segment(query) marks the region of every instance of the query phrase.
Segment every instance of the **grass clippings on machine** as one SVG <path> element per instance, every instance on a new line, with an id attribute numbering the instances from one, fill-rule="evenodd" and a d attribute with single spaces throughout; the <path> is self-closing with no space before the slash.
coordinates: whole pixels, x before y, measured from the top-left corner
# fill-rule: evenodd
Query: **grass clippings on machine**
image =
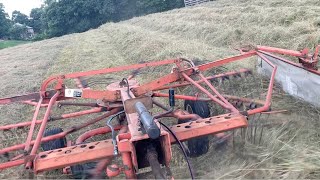
<path id="1" fill-rule="evenodd" d="M 19 102 L 36 106 L 32 121 L 0 126 L 0 130 L 4 131 L 16 128 L 29 127 L 29 131 L 25 143 L 12 146 L 0 150 L 0 154 L 3 158 L 0 166 L 0 170 L 22 165 L 28 170 L 37 173 L 62 168 L 64 173 L 69 173 L 75 176 L 80 172 L 80 177 L 100 178 L 103 173 L 109 177 L 115 177 L 123 173 L 126 178 L 137 178 L 140 169 L 150 167 L 155 178 L 160 179 L 169 178 L 173 176 L 170 172 L 170 163 L 172 156 L 172 144 L 178 143 L 186 158 L 192 178 L 195 178 L 187 157 L 201 156 L 208 151 L 208 135 L 214 134 L 221 142 L 228 141 L 230 137 L 225 132 L 248 126 L 248 117 L 255 114 L 276 112 L 271 110 L 272 91 L 276 79 L 277 67 L 275 63 L 279 62 L 316 75 L 320 74 L 317 70 L 318 54 L 318 46 L 312 56 L 305 50 L 300 52 L 276 48 L 258 46 L 247 50 L 241 49 L 239 55 L 196 66 L 192 61 L 184 59 L 175 59 L 75 73 L 50 77 L 42 85 L 39 93 L 30 94 L 0 99 L 0 105 Z M 219 81 L 232 78 L 236 79 L 251 74 L 252 70 L 242 69 L 204 77 L 204 72 L 224 66 L 236 61 L 240 61 L 257 55 L 271 70 L 265 100 L 261 100 L 227 94 L 222 94 L 214 84 Z M 170 73 L 147 83 L 140 84 L 133 78 L 136 74 L 122 79 L 121 81 L 110 83 L 105 90 L 94 90 L 83 78 L 131 70 L 136 72 L 142 68 L 151 67 L 167 66 L 168 65 L 175 66 Z M 82 124 L 75 123 L 73 127 L 64 131 L 60 128 L 47 129 L 47 124 L 59 120 L 86 116 L 95 113 L 102 113 L 104 114 Z M 90 109 L 62 115 L 55 118 L 51 116 L 52 109 L 55 105 L 62 106 L 73 106 L 92 107 Z M 67 141 L 65 136 L 106 119 L 107 120 L 104 126 L 86 132 L 79 136 L 75 142 Z M 178 88 L 192 86 L 199 92 L 192 95 L 176 94 Z M 224 110 L 223 113 L 210 114 L 208 106 L 209 102 Z M 299 58 L 299 62 L 295 63 L 270 53 L 275 53 Z M 76 79 L 77 89 L 68 89 L 65 82 L 69 79 Z M 95 135 L 105 135 L 103 140 L 90 142 L 84 142 Z M 175 99 L 184 100 L 184 111 L 176 107 Z M 176 125 L 170 126 L 166 125 L 165 118 L 178 120 Z M 162 101 L 156 100 L 160 97 L 169 99 L 169 106 L 164 105 Z M 78 102 L 79 99 L 92 99 L 96 102 Z M 41 109 L 45 109 L 43 117 L 39 119 Z M 92 162 L 94 163 L 90 171 L 86 171 Z M 112 133 L 110 139 L 106 139 L 108 133 Z M 17 155 L 16 151 L 23 152 Z M 187 144 L 181 144 L 184 140 Z M 152 110 L 158 108 L 156 112 Z"/>

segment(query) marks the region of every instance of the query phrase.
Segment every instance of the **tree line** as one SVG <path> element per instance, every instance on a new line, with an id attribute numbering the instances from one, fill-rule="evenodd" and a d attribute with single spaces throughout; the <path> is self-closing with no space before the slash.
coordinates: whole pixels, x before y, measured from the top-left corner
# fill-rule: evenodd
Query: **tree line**
<path id="1" fill-rule="evenodd" d="M 87 31 L 88 29 L 96 28 L 101 25 L 108 22 L 116 22 L 152 13 L 161 12 L 185 6 L 183 0 L 45 0 L 43 5 L 39 8 L 33 8 L 29 16 L 18 11 L 14 11 L 10 18 L 4 10 L 4 6 L 0 2 L 0 38 L 8 38 L 19 39 L 19 33 L 23 32 L 23 28 L 29 26 L 33 28 L 35 33 L 37 34 L 36 39 L 41 39 L 61 36 L 67 34 Z M 16 25 L 18 22 L 19 26 Z"/>

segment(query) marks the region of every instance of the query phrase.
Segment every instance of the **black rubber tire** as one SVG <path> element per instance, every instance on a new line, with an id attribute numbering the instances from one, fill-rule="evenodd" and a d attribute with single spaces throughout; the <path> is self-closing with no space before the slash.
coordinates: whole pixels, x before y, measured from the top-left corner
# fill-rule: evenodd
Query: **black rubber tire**
<path id="1" fill-rule="evenodd" d="M 198 157 L 202 155 L 207 153 L 209 149 L 209 138 L 208 136 L 204 136 L 202 137 L 194 138 L 190 140 L 187 141 L 187 145 L 189 150 L 188 152 L 188 156 L 191 157 Z M 185 100 L 184 105 L 184 109 L 188 111 L 189 113 L 196 114 L 203 118 L 211 117 L 210 116 L 210 109 L 208 103 L 203 101 L 195 101 Z M 189 120 L 187 121 L 179 121 L 179 123 L 183 123 L 191 121 Z"/>
<path id="2" fill-rule="evenodd" d="M 91 163 L 80 164 L 72 166 L 71 165 L 71 170 L 73 178 L 76 179 L 88 179 L 92 178 L 92 174 L 90 174 L 90 170 L 94 169 L 96 166 L 97 162 L 89 162 Z"/>
<path id="3" fill-rule="evenodd" d="M 197 101 L 185 100 L 184 105 L 184 109 L 188 111 L 189 113 L 193 113 L 198 115 L 203 118 L 207 118 L 210 117 L 210 109 L 208 103 L 204 101 Z M 188 105 L 190 108 L 192 109 L 188 109 Z M 189 111 L 190 110 L 192 111 Z"/>
<path id="4" fill-rule="evenodd" d="M 67 141 L 65 137 L 58 139 L 49 141 L 47 142 L 43 142 L 41 145 L 42 150 L 45 151 L 53 150 L 63 148 L 67 146 Z M 48 129 L 45 131 L 43 136 L 45 137 L 58 134 L 64 131 L 60 128 L 51 128 L 53 129 Z"/>

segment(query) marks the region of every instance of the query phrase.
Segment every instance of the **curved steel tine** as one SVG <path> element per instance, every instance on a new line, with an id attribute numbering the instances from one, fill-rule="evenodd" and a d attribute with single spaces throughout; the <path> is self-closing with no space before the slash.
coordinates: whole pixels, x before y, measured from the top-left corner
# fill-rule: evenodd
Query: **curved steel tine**
<path id="1" fill-rule="evenodd" d="M 260 133 L 259 144 L 260 146 L 261 142 L 264 128 L 264 126 L 262 125 Z M 268 120 L 270 116 L 270 114 L 268 114 L 265 121 L 269 121 Z"/>
<path id="2" fill-rule="evenodd" d="M 253 144 L 255 144 L 257 129 L 257 127 L 260 122 L 261 125 L 261 115 L 263 114 L 259 113 L 258 117 L 255 123 L 254 130 Z"/>

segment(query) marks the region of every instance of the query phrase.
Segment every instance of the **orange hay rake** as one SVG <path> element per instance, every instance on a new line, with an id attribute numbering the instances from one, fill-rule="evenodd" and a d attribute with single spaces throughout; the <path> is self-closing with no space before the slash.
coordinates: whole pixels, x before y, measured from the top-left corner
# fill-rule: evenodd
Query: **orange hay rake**
<path id="1" fill-rule="evenodd" d="M 49 78 L 42 83 L 39 93 L 35 93 L 13 97 L 0 99 L 0 105 L 19 102 L 35 106 L 34 114 L 31 121 L 0 126 L 0 130 L 5 131 L 15 128 L 30 127 L 25 143 L 1 149 L 0 153 L 5 161 L 0 164 L 0 170 L 22 165 L 27 169 L 36 173 L 57 169 L 64 169 L 64 172 L 76 174 L 77 170 L 83 174 L 90 162 L 95 162 L 93 168 L 86 172 L 86 177 L 99 178 L 103 172 L 109 177 L 115 177 L 123 173 L 126 178 L 135 179 L 139 173 L 139 169 L 150 167 L 155 178 L 160 179 L 172 177 L 172 173 L 164 173 L 165 170 L 169 172 L 170 162 L 172 158 L 172 144 L 178 143 L 188 161 L 188 156 L 200 156 L 208 151 L 208 140 L 206 136 L 213 134 L 217 137 L 228 140 L 224 132 L 248 126 L 248 116 L 271 111 L 271 104 L 273 87 L 276 79 L 277 67 L 269 57 L 317 75 L 320 74 L 317 70 L 318 54 L 319 47 L 316 48 L 316 52 L 311 55 L 305 50 L 301 52 L 269 47 L 258 47 L 246 50 L 241 48 L 239 55 L 195 66 L 192 61 L 184 59 L 175 59 L 139 64 L 54 76 Z M 272 69 L 265 100 L 260 100 L 219 93 L 221 92 L 212 84 L 215 80 L 241 77 L 250 74 L 252 70 L 244 69 L 206 76 L 202 72 L 223 66 L 236 61 L 240 61 L 254 56 L 257 56 Z M 172 72 L 148 83 L 140 84 L 135 80 L 133 75 L 111 83 L 103 90 L 97 90 L 90 88 L 82 78 L 150 67 L 156 67 L 174 65 Z M 61 128 L 47 129 L 47 124 L 59 120 L 88 116 L 96 113 L 103 113 L 103 114 L 82 124 L 77 124 L 71 128 L 63 131 Z M 89 107 L 89 109 L 55 117 L 51 115 L 52 107 L 57 106 L 71 106 Z M 106 124 L 98 128 L 87 131 L 78 137 L 75 142 L 66 141 L 66 136 L 103 120 L 107 120 Z M 176 94 L 176 88 L 192 86 L 202 93 L 201 97 L 197 95 Z M 225 113 L 212 116 L 207 112 L 206 105 L 209 101 L 224 109 Z M 298 64 L 271 54 L 271 53 L 293 56 L 299 58 Z M 93 136 L 111 134 L 111 138 L 90 142 L 84 142 Z M 65 83 L 69 79 L 76 79 L 77 89 L 68 89 Z M 176 99 L 185 101 L 185 110 L 177 108 L 175 103 Z M 166 125 L 165 118 L 177 119 L 178 124 L 171 126 Z M 10 158 L 10 152 L 23 150 L 23 154 Z M 169 98 L 169 107 L 164 104 L 155 98 Z M 88 99 L 95 100 L 95 102 L 77 102 L 78 99 Z M 155 107 L 162 108 L 162 112 L 151 112 Z M 39 117 L 40 109 L 45 109 L 44 117 Z M 194 178 L 193 171 L 189 165 L 191 177 Z M 188 150 L 182 142 L 183 141 L 188 142 Z M 112 160 L 119 157 L 120 161 Z M 40 130 L 35 132 L 38 125 Z"/>

